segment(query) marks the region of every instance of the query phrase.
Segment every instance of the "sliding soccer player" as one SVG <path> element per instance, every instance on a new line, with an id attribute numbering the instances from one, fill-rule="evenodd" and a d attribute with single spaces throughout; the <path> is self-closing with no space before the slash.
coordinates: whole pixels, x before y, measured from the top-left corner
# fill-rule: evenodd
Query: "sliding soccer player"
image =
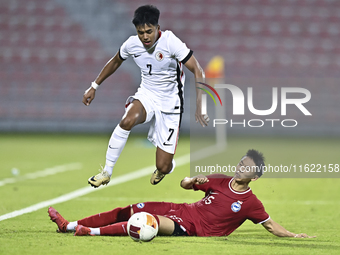
<path id="1" fill-rule="evenodd" d="M 279 237 L 285 237 L 308 238 L 313 237 L 303 233 L 297 234 L 289 231 L 277 223 L 269 216 L 261 202 L 252 192 L 249 186 L 249 183 L 258 179 L 263 174 L 264 160 L 263 155 L 255 150 L 249 150 L 246 155 L 242 158 L 236 168 L 237 169 L 233 178 L 220 174 L 214 174 L 206 176 L 201 175 L 191 178 L 186 177 L 181 182 L 181 187 L 185 189 L 201 190 L 205 192 L 205 197 L 199 201 L 191 204 L 180 204 L 164 202 L 148 202 L 135 204 L 121 208 L 116 208 L 110 211 L 91 216 L 77 221 L 69 222 L 62 217 L 54 208 L 50 207 L 48 211 L 51 220 L 57 224 L 60 232 L 75 231 L 75 235 L 79 236 L 86 235 L 95 235 L 124 236 L 128 235 L 127 230 L 127 222 L 131 215 L 135 213 L 144 211 L 152 214 L 158 222 L 160 235 L 187 236 L 226 236 L 230 234 L 240 226 L 247 220 L 251 220 L 254 224 L 260 224 L 271 233 Z"/>

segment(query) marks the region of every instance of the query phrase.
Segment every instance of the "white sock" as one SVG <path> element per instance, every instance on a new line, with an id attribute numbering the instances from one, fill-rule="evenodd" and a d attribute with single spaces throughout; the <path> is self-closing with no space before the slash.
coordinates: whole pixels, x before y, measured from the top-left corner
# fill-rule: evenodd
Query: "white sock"
<path id="1" fill-rule="evenodd" d="M 75 222 L 69 222 L 69 224 L 67 226 L 67 231 L 75 231 L 75 229 L 78 225 L 77 221 L 73 221 Z"/>
<path id="2" fill-rule="evenodd" d="M 172 163 L 172 168 L 170 172 L 167 174 L 171 174 L 174 170 L 176 166 L 175 160 L 173 158 Z"/>
<path id="3" fill-rule="evenodd" d="M 100 228 L 89 228 L 91 231 L 91 233 L 89 234 L 94 235 L 100 235 Z"/>
<path id="4" fill-rule="evenodd" d="M 111 177 L 113 169 L 113 168 L 121 153 L 125 145 L 127 140 L 130 133 L 130 131 L 125 130 L 121 128 L 118 124 L 114 130 L 109 141 L 109 143 L 106 155 L 106 163 L 104 169 L 104 170 L 108 172 Z"/>

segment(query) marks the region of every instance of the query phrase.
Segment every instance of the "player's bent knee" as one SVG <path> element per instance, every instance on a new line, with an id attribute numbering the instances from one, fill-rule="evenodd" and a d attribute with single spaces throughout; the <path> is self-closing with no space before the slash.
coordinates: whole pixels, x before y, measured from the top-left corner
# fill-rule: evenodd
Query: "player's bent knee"
<path id="1" fill-rule="evenodd" d="M 131 130 L 134 126 L 138 124 L 138 118 L 138 114 L 136 114 L 137 116 L 127 116 L 122 119 L 119 124 L 122 129 L 127 130 Z"/>
<path id="2" fill-rule="evenodd" d="M 156 162 L 156 166 L 157 170 L 164 174 L 168 174 L 171 171 L 172 167 L 172 161 L 169 162 L 163 161 L 158 162 L 160 161 Z"/>

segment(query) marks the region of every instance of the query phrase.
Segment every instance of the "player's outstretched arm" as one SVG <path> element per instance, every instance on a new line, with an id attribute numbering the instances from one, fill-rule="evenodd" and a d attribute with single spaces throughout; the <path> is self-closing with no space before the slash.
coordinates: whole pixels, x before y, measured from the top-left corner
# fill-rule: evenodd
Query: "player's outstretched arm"
<path id="1" fill-rule="evenodd" d="M 269 220 L 263 223 L 263 227 L 271 233 L 279 237 L 286 237 L 305 238 L 314 238 L 317 236 L 308 236 L 308 235 L 304 233 L 298 234 L 293 233 L 287 230 L 283 227 L 271 219 L 269 219 Z"/>
<path id="2" fill-rule="evenodd" d="M 199 86 L 201 86 L 196 83 L 198 82 L 204 82 L 205 75 L 203 70 L 198 62 L 194 56 L 193 54 L 185 64 L 186 67 L 194 74 L 195 78 L 195 85 Z M 208 125 L 209 119 L 208 115 L 202 115 L 201 111 L 202 107 L 201 98 L 202 100 L 202 90 L 200 89 L 196 89 L 196 111 L 195 116 L 196 122 L 198 122 L 204 127 Z"/>
<path id="3" fill-rule="evenodd" d="M 122 63 L 123 61 L 119 56 L 119 52 L 117 52 L 115 56 L 108 61 L 99 74 L 95 80 L 95 83 L 99 85 L 107 78 L 115 72 L 119 67 Z M 95 97 L 95 93 L 96 89 L 91 86 L 88 90 L 85 91 L 82 102 L 87 106 L 90 105 L 90 104 Z"/>
<path id="4" fill-rule="evenodd" d="M 192 189 L 194 184 L 200 185 L 205 183 L 210 181 L 209 180 L 206 176 L 202 175 L 199 175 L 191 178 L 190 177 L 186 177 L 181 181 L 180 186 L 185 189 Z"/>

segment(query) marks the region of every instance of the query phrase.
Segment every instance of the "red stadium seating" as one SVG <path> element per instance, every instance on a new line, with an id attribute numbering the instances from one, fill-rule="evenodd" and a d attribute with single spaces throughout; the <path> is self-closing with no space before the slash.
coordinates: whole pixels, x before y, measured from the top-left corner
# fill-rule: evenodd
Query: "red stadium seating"
<path id="1" fill-rule="evenodd" d="M 151 0 L 147 2 L 156 5 L 161 11 L 160 25 L 162 30 L 171 29 L 192 49 L 203 67 L 214 55 L 221 55 L 225 60 L 225 75 L 232 81 L 237 78 L 243 79 L 245 83 L 255 81 L 260 77 L 275 82 L 277 86 L 285 83 L 272 77 L 285 77 L 300 79 L 317 76 L 338 78 L 340 67 L 340 1 L 332 0 L 289 0 L 285 1 L 275 0 L 173 0 L 161 1 Z M 108 53 L 103 47 L 103 40 L 94 37 L 88 30 L 96 27 L 89 28 L 74 18 L 60 1 L 44 0 L 32 0 L 26 1 L 13 0 L 0 2 L 0 78 L 2 82 L 0 92 L 6 99 L 0 103 L 0 119 L 39 118 L 59 119 L 64 120 L 102 118 L 119 118 L 122 112 L 109 110 L 122 108 L 126 97 L 135 91 L 138 73 L 135 75 L 123 68 L 100 89 L 104 93 L 98 93 L 98 98 L 102 103 L 90 108 L 83 107 L 81 103 L 82 94 L 104 65 L 118 48 L 114 48 Z M 141 0 L 118 0 L 113 2 L 124 7 L 130 17 L 138 6 L 146 3 Z M 335 101 L 338 85 L 331 83 L 329 90 Z M 13 109 L 5 110 L 7 105 L 15 99 L 19 102 Z M 83 15 L 80 5 L 72 11 L 78 15 Z M 318 93 L 325 94 L 317 89 L 319 85 L 313 83 L 313 89 Z M 124 35 L 125 39 L 131 34 L 128 30 Z M 99 9 L 94 5 L 94 12 Z M 113 15 L 120 15 L 113 10 Z"/>

